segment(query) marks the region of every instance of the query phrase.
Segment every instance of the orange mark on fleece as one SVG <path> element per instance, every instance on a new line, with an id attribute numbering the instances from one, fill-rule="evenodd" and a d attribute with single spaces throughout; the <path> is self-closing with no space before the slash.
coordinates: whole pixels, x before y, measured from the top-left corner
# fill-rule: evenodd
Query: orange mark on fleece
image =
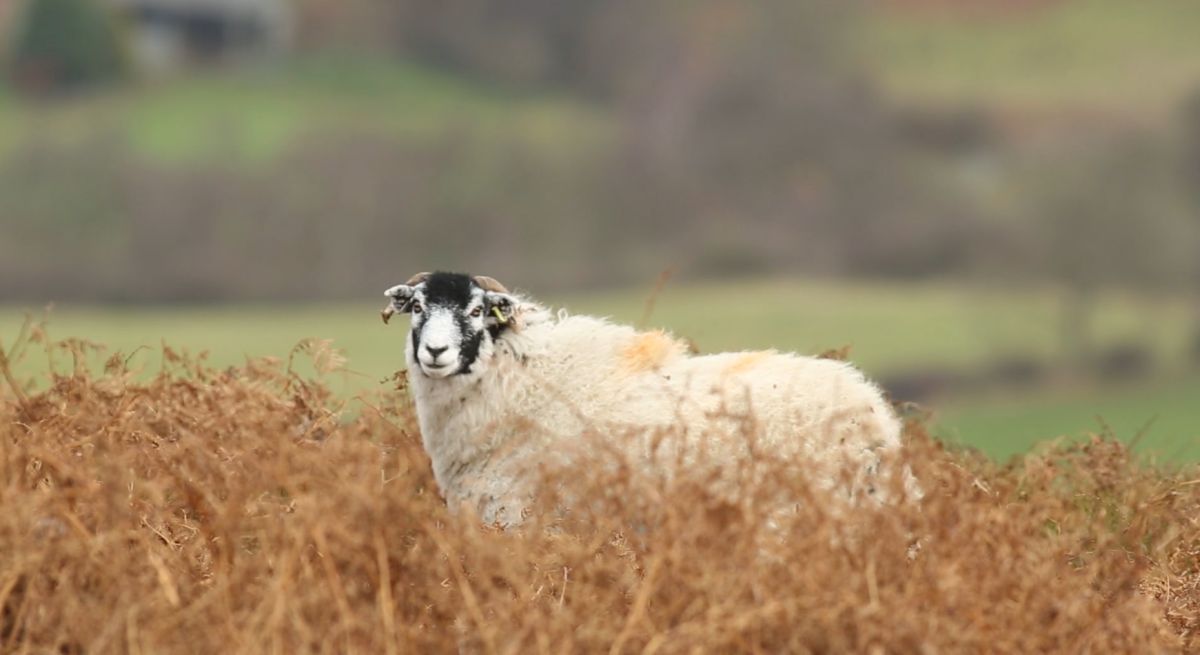
<path id="1" fill-rule="evenodd" d="M 670 358 L 682 352 L 682 345 L 662 331 L 653 331 L 636 335 L 622 351 L 621 358 L 625 369 L 636 372 L 656 369 L 660 367 Z"/>
<path id="2" fill-rule="evenodd" d="M 771 349 L 764 351 L 760 351 L 744 353 L 730 364 L 724 371 L 727 374 L 736 374 L 744 372 L 752 368 L 764 360 L 777 353 Z"/>

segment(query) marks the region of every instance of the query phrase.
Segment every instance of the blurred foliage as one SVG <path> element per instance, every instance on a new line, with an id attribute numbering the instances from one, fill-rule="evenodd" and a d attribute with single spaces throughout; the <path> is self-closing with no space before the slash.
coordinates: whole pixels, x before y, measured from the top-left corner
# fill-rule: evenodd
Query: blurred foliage
<path id="1" fill-rule="evenodd" d="M 1194 10 L 1171 3 L 1146 4 L 1137 20 L 1121 20 L 1132 10 L 1108 0 L 1063 0 L 971 16 L 910 9 L 911 3 L 698 0 L 693 2 L 452 0 L 438 3 L 305 0 L 296 3 L 294 53 L 280 61 L 209 70 L 56 103 L 0 102 L 0 230 L 14 238 L 0 240 L 0 297 L 10 300 L 191 301 L 362 297 L 385 280 L 426 268 L 469 268 L 545 291 L 641 283 L 670 266 L 691 279 L 785 274 L 910 278 L 957 277 L 1065 285 L 1061 341 L 1087 352 L 1095 295 L 1106 288 L 1193 290 L 1200 275 L 1200 223 L 1193 189 L 1200 145 L 1197 111 L 1177 110 L 1182 81 L 1121 104 L 1098 100 L 1094 88 L 1134 77 L 1200 80 L 1185 70 Z M 954 65 L 958 76 L 982 81 L 946 95 L 927 90 Z M 1022 77 L 1054 89 L 1035 102 Z M 1105 42 L 1118 52 L 1092 57 Z"/>
<path id="2" fill-rule="evenodd" d="M 1181 110 L 1181 170 L 1183 187 L 1188 191 L 1188 197 L 1195 211 L 1193 217 L 1200 222 L 1200 86 L 1198 86 L 1186 100 Z"/>
<path id="3" fill-rule="evenodd" d="M 114 81 L 126 74 L 126 60 L 117 25 L 104 4 L 87 0 L 32 0 L 27 3 L 26 13 L 19 25 L 11 57 L 10 75 L 18 85 L 28 90 L 43 93 Z"/>

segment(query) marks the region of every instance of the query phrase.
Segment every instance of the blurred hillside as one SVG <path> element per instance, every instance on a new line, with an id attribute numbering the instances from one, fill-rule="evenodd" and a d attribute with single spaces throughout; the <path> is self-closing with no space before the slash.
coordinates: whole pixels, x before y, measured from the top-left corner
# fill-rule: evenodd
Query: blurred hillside
<path id="1" fill-rule="evenodd" d="M 781 0 L 672 3 L 457 0 L 442 2 L 142 0 L 29 0 L 6 7 L 7 83 L 0 102 L 0 295 L 6 301 L 166 302 L 363 297 L 399 275 L 431 267 L 479 270 L 530 289 L 555 290 L 643 283 L 668 266 L 692 279 L 794 274 L 910 279 L 950 276 L 1019 285 L 1050 282 L 1069 289 L 1063 332 L 1085 350 L 1090 299 L 1107 287 L 1195 294 L 1200 283 L 1200 21 L 1200 5 L 1162 0 L 1135 4 L 1108 0 L 958 4 L 896 0 L 880 4 Z"/>
<path id="2" fill-rule="evenodd" d="M 812 352 L 843 347 L 899 399 L 937 403 L 954 435 L 1004 456 L 1038 438 L 1080 429 L 1098 415 L 1128 437 L 1155 415 L 1166 453 L 1193 447 L 1200 343 L 1200 44 L 1200 4 L 1173 0 L 956 0 L 677 2 L 514 0 L 18 0 L 0 4 L 0 347 L 20 340 L 23 308 L 59 302 L 52 327 L 135 353 L 167 343 L 211 352 L 223 366 L 262 353 L 285 356 L 301 337 L 333 337 L 372 387 L 399 364 L 399 340 L 370 320 L 379 291 L 419 270 L 446 268 L 482 272 L 567 306 L 666 327 L 695 340 L 701 349 L 773 347 Z M 653 313 L 644 301 L 665 268 L 677 274 Z"/>

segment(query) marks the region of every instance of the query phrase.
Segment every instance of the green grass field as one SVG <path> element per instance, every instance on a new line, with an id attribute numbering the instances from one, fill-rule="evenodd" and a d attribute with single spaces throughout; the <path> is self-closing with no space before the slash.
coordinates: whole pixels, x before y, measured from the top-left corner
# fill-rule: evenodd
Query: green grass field
<path id="1" fill-rule="evenodd" d="M 1028 356 L 1048 360 L 1056 354 L 1056 294 L 1047 290 L 1013 291 L 940 284 L 769 282 L 668 287 L 657 299 L 647 327 L 664 327 L 693 340 L 702 351 L 771 348 L 809 353 L 850 345 L 852 360 L 877 377 L 918 367 L 971 369 L 1003 356 Z M 1100 389 L 1074 387 L 1055 390 L 1036 389 L 999 398 L 952 398 L 934 408 L 941 435 L 1000 457 L 1027 450 L 1034 442 L 1060 435 L 1076 436 L 1100 428 L 1099 417 L 1121 438 L 1132 438 L 1142 426 L 1158 418 L 1140 445 L 1165 457 L 1200 460 L 1200 376 L 1179 362 L 1189 331 L 1187 304 L 1176 298 L 1151 299 L 1113 293 L 1101 300 L 1094 323 L 1099 344 L 1138 342 L 1154 346 L 1159 374 L 1154 382 Z M 128 309 L 59 306 L 50 313 L 50 337 L 79 336 L 133 356 L 132 363 L 151 373 L 161 366 L 160 344 L 209 354 L 210 362 L 220 366 L 241 363 L 248 356 L 286 357 L 300 339 L 329 339 L 346 354 L 350 373 L 338 374 L 330 381 L 344 395 L 375 388 L 403 365 L 404 320 L 385 327 L 378 318 L 380 302 L 295 306 L 261 306 Z M 649 289 L 549 299 L 576 312 L 608 315 L 622 322 L 639 323 L 646 311 Z M 23 320 L 22 309 L 0 310 L 0 340 L 11 346 Z M 44 370 L 47 357 L 35 351 L 20 366 L 25 374 Z M 70 364 L 59 355 L 59 367 Z"/>
<path id="2" fill-rule="evenodd" d="M 1066 0 L 1041 9 L 979 16 L 881 9 L 871 12 L 859 43 L 866 64 L 878 72 L 886 87 L 896 95 L 922 103 L 944 101 L 1019 110 L 1076 107 L 1115 111 L 1127 116 L 1170 113 L 1182 97 L 1200 90 L 1200 3 L 1172 0 L 1130 2 L 1123 0 Z"/>
<path id="3" fill-rule="evenodd" d="M 1200 461 L 1200 375 L 1193 374 L 1177 378 L 1157 380 L 1150 383 L 1098 389 L 1079 389 L 1012 395 L 1006 398 L 955 401 L 936 413 L 936 435 L 948 441 L 974 446 L 999 459 L 1026 452 L 1042 441 L 1059 436 L 1076 437 L 1090 433 L 1110 433 L 1124 440 L 1136 440 L 1139 451 L 1162 463 L 1191 462 Z"/>
<path id="4" fill-rule="evenodd" d="M 225 165 L 254 166 L 287 153 L 290 146 L 327 135 L 360 134 L 418 144 L 444 139 L 460 139 L 467 135 L 484 144 L 518 142 L 549 152 L 575 152 L 604 141 L 611 127 L 601 112 L 579 101 L 551 93 L 517 94 L 489 88 L 409 62 L 356 55 L 330 53 L 298 57 L 274 66 L 219 73 L 214 72 L 85 97 L 69 103 L 26 102 L 0 92 L 0 154 L 35 143 L 67 148 L 99 139 L 125 144 L 136 153 L 154 161 L 171 163 L 216 160 Z"/>

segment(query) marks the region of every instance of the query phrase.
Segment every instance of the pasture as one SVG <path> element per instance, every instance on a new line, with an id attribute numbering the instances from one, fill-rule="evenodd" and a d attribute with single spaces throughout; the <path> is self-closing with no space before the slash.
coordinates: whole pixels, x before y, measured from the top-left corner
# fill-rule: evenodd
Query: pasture
<path id="1" fill-rule="evenodd" d="M 232 74 L 210 73 L 167 84 L 147 85 L 129 92 L 94 95 L 69 104 L 38 105 L 0 94 L 0 152 L 52 146 L 64 149 L 103 141 L 125 146 L 143 158 L 162 163 L 217 163 L 245 168 L 261 167 L 307 140 L 349 133 L 392 139 L 415 146 L 455 137 L 467 129 L 488 147 L 516 141 L 564 153 L 585 149 L 607 133 L 607 123 L 595 109 L 555 94 L 504 94 L 416 64 L 366 56 L 326 53 L 301 57 L 267 70 L 245 70 Z"/>
<path id="2" fill-rule="evenodd" d="M 775 281 L 668 286 L 654 300 L 646 321 L 650 288 L 542 299 L 575 312 L 608 315 L 619 321 L 665 328 L 694 342 L 701 352 L 772 348 L 813 354 L 849 346 L 849 359 L 879 379 L 906 370 L 974 370 L 1011 357 L 1051 362 L 1057 357 L 1059 296 L 1051 289 L 994 289 L 947 283 L 914 284 Z M 1039 441 L 1060 436 L 1077 437 L 1109 426 L 1118 438 L 1131 439 L 1147 426 L 1138 446 L 1167 460 L 1200 460 L 1200 375 L 1185 361 L 1191 317 L 1186 299 L 1167 296 L 1151 298 L 1113 292 L 1099 300 L 1094 317 L 1094 336 L 1099 347 L 1130 343 L 1146 344 L 1155 359 L 1152 378 L 1102 386 L 1056 383 L 995 394 L 957 394 L 931 403 L 936 434 L 951 441 L 975 447 L 1000 459 L 1025 451 Z M 385 327 L 378 318 L 383 296 L 358 303 L 307 305 L 140 308 L 96 308 L 62 305 L 48 313 L 51 338 L 81 337 L 130 357 L 130 365 L 152 375 L 162 367 L 161 345 L 196 354 L 207 353 L 207 361 L 216 368 L 243 364 L 249 356 L 287 359 L 293 347 L 303 339 L 329 339 L 347 360 L 346 369 L 327 381 L 342 397 L 389 387 L 385 381 L 403 366 L 404 320 Z M 24 319 L 23 310 L 9 308 L 0 313 L 0 339 L 11 346 Z M 23 373 L 34 374 L 46 366 L 46 357 L 35 352 L 18 366 Z M 295 369 L 306 374 L 312 371 L 300 357 Z M 96 366 L 108 356 L 95 355 L 91 360 Z M 69 363 L 60 353 L 59 366 Z"/>
<path id="3" fill-rule="evenodd" d="M 896 7 L 871 11 L 858 38 L 862 58 L 892 95 L 917 104 L 948 103 L 992 108 L 1016 116 L 1033 112 L 1059 112 L 1062 116 L 1113 115 L 1138 123 L 1167 121 L 1181 100 L 1196 93 L 1196 79 L 1200 72 L 1200 43 L 1193 37 L 1200 24 L 1200 5 L 1167 1 L 1130 3 L 1119 0 L 1069 0 L 1027 3 L 1007 9 L 997 2 L 993 11 L 928 12 Z"/>

